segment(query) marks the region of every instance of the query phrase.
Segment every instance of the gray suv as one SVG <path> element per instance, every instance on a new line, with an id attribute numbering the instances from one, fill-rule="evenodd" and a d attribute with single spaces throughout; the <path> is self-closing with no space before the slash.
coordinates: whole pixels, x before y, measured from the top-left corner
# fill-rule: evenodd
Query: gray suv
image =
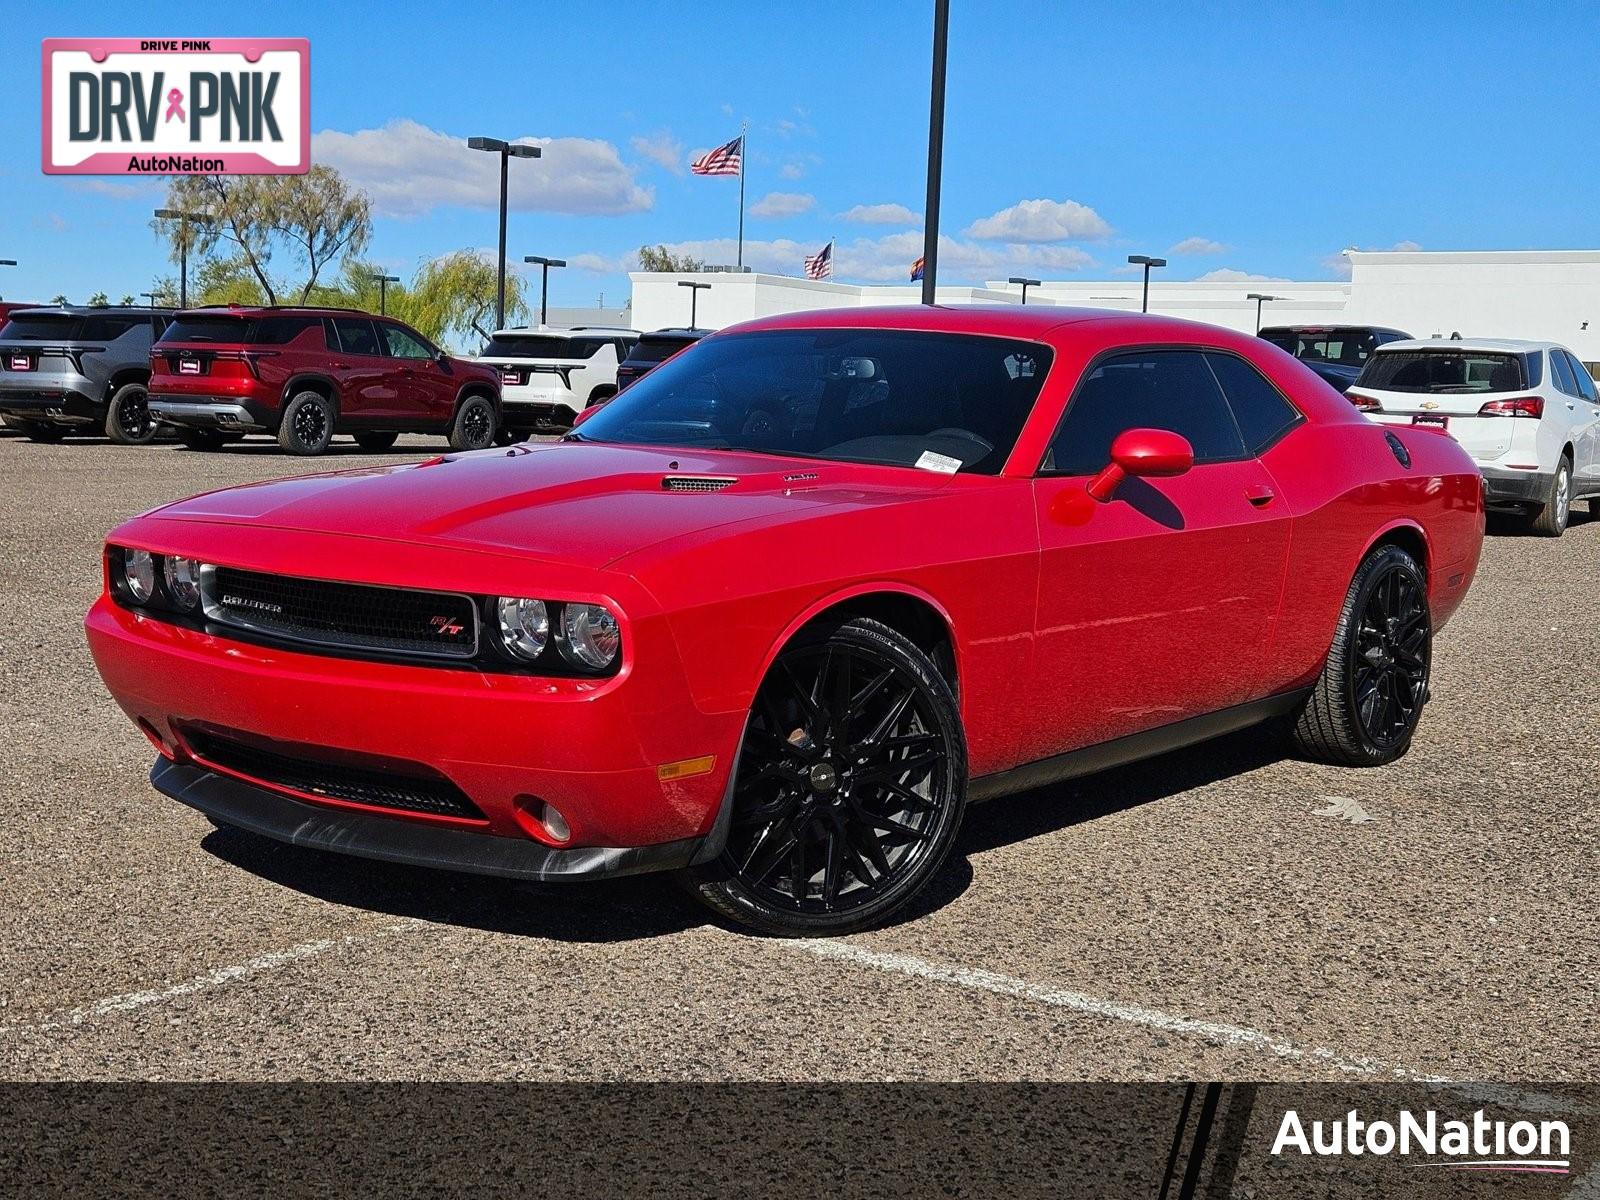
<path id="1" fill-rule="evenodd" d="M 0 330 L 0 416 L 36 441 L 58 441 L 70 432 L 103 433 L 123 445 L 147 443 L 155 434 L 159 423 L 151 419 L 147 405 L 151 345 L 171 320 L 172 310 L 131 307 L 61 307 L 14 310 Z"/>

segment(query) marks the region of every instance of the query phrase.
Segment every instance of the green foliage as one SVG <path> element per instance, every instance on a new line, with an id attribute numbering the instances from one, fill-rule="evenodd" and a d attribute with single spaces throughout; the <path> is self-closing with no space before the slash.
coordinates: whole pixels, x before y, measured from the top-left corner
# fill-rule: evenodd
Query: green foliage
<path id="1" fill-rule="evenodd" d="M 194 306 L 210 304 L 259 304 L 276 302 L 271 293 L 264 289 L 242 255 L 225 258 L 208 258 L 201 263 L 198 269 L 192 269 L 189 284 L 189 303 Z M 176 288 L 172 288 L 171 293 L 176 303 Z"/>
<path id="2" fill-rule="evenodd" d="M 691 272 L 703 270 L 705 263 L 688 255 L 673 255 L 663 244 L 654 247 L 641 246 L 638 253 L 640 270 L 650 272 Z"/>
<path id="3" fill-rule="evenodd" d="M 51 299 L 51 304 L 56 305 L 65 305 L 69 302 L 67 298 L 64 294 L 58 294 Z"/>
<path id="4" fill-rule="evenodd" d="M 137 299 L 131 294 L 124 294 L 119 301 L 119 304 L 123 306 L 131 306 L 137 304 Z"/>
<path id="5" fill-rule="evenodd" d="M 107 306 L 109 303 L 108 295 L 103 291 L 98 291 L 90 296 L 86 302 L 89 307 Z"/>
<path id="6" fill-rule="evenodd" d="M 466 344 L 489 336 L 495 324 L 497 270 L 495 261 L 487 255 L 459 250 L 424 264 L 412 280 L 407 298 L 406 320 L 432 339 L 443 340 L 453 333 Z M 510 325 L 528 317 L 522 278 L 509 271 L 506 278 L 506 324 Z"/>

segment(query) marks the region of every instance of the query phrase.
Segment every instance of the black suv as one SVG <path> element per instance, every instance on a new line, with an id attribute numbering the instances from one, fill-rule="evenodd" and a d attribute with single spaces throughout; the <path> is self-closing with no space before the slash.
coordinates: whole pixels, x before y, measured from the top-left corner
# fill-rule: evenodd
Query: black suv
<path id="1" fill-rule="evenodd" d="M 1294 356 L 1342 393 L 1355 383 L 1373 350 L 1388 342 L 1411 339 L 1411 335 L 1393 328 L 1358 325 L 1265 326 L 1258 335 Z"/>
<path id="2" fill-rule="evenodd" d="M 151 418 L 147 404 L 151 345 L 171 320 L 173 310 L 130 307 L 61 307 L 14 310 L 0 330 L 0 414 L 35 441 L 57 441 L 70 432 L 102 432 L 123 445 L 149 442 L 159 425 Z"/>
<path id="3" fill-rule="evenodd" d="M 697 328 L 666 328 L 640 335 L 627 357 L 618 367 L 616 381 L 619 392 L 681 350 L 703 338 L 711 331 Z"/>

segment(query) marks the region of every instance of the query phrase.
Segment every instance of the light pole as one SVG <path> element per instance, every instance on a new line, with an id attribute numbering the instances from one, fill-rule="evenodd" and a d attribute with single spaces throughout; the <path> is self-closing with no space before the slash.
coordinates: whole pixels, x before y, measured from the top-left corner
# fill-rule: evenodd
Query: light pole
<path id="1" fill-rule="evenodd" d="M 539 323 L 541 327 L 546 324 L 547 302 L 548 272 L 551 267 L 562 268 L 567 265 L 566 260 L 556 259 L 541 256 L 529 255 L 524 258 L 525 263 L 541 265 L 541 286 Z"/>
<path id="2" fill-rule="evenodd" d="M 1163 258 L 1159 258 L 1142 255 L 1129 255 L 1127 261 L 1131 264 L 1143 266 L 1143 295 L 1141 307 L 1141 312 L 1148 312 L 1148 305 L 1150 272 L 1153 267 L 1165 267 L 1168 261 Z"/>
<path id="3" fill-rule="evenodd" d="M 152 292 L 141 292 L 139 294 L 147 299 L 149 308 L 153 310 L 156 306 L 156 300 L 159 294 Z"/>
<path id="4" fill-rule="evenodd" d="M 179 237 L 180 257 L 180 308 L 187 308 L 187 255 L 189 244 L 188 226 L 190 222 L 206 222 L 212 218 L 207 214 L 162 208 L 155 210 L 154 214 L 157 219 L 181 221 Z"/>
<path id="5" fill-rule="evenodd" d="M 397 283 L 401 282 L 400 277 L 384 274 L 370 274 L 369 279 L 379 284 L 380 290 L 380 315 L 386 315 L 386 288 L 388 283 L 392 282 Z"/>
<path id="6" fill-rule="evenodd" d="M 921 302 L 926 305 L 935 304 L 941 182 L 949 5 L 949 0 L 935 0 L 931 82 L 930 115 Z"/>
<path id="7" fill-rule="evenodd" d="M 1025 306 L 1026 302 L 1027 289 L 1031 286 L 1035 287 L 1040 286 L 1041 281 L 1036 279 L 1031 279 L 1020 277 L 1010 277 L 1009 282 L 1013 284 L 1017 284 L 1021 285 L 1022 291 L 1021 303 Z"/>
<path id="8" fill-rule="evenodd" d="M 1256 293 L 1249 293 L 1246 298 L 1257 301 L 1255 330 L 1258 335 L 1261 327 L 1263 302 L 1279 300 L 1284 298 L 1275 295 Z"/>
<path id="9" fill-rule="evenodd" d="M 712 286 L 708 283 L 691 281 L 679 281 L 678 286 L 685 287 L 691 289 L 691 320 L 688 328 L 697 328 L 697 296 L 699 290 L 708 289 Z"/>
<path id="10" fill-rule="evenodd" d="M 540 147 L 509 143 L 503 140 L 485 137 L 469 137 L 467 146 L 471 149 L 498 153 L 500 158 L 499 223 L 497 292 L 496 327 L 503 328 L 505 321 L 505 286 L 508 158 L 538 158 L 543 155 Z"/>
<path id="11" fill-rule="evenodd" d="M 18 265 L 17 260 L 5 259 L 0 259 L 0 266 L 10 266 L 14 267 Z"/>

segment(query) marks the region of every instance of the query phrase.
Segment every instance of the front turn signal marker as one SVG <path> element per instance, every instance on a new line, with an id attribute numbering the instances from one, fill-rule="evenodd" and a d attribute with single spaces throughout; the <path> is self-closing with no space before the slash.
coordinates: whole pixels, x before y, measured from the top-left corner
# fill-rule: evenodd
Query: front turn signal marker
<path id="1" fill-rule="evenodd" d="M 708 774 L 714 769 L 716 758 L 713 754 L 660 765 L 658 769 L 658 779 L 663 782 L 674 781 Z"/>

